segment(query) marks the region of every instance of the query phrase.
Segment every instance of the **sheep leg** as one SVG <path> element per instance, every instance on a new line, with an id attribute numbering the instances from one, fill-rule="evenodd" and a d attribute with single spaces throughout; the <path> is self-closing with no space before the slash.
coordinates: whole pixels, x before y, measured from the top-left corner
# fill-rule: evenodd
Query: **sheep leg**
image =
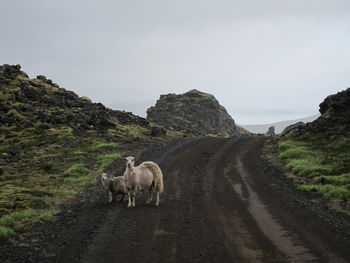
<path id="1" fill-rule="evenodd" d="M 131 198 L 132 200 L 130 192 L 128 190 L 128 200 L 129 198 L 128 203 L 127 207 L 129 207 L 127 208 L 131 207 Z"/>
<path id="2" fill-rule="evenodd" d="M 156 204 L 154 205 L 158 206 L 159 204 L 159 192 L 157 192 L 156 195 Z"/>
<path id="3" fill-rule="evenodd" d="M 120 198 L 120 203 L 122 203 L 125 196 L 125 194 L 123 192 L 121 199 Z"/>
<path id="4" fill-rule="evenodd" d="M 112 193 L 112 201 L 115 202 L 117 198 L 117 193 Z"/>
<path id="5" fill-rule="evenodd" d="M 133 192 L 132 195 L 133 198 L 132 203 L 132 207 L 136 207 L 135 206 L 136 192 Z"/>
<path id="6" fill-rule="evenodd" d="M 111 191 L 109 191 L 109 202 L 112 202 L 113 200 L 113 195 Z"/>
<path id="7" fill-rule="evenodd" d="M 149 198 L 147 202 L 147 204 L 150 204 L 153 198 L 153 191 L 151 190 L 149 190 Z"/>

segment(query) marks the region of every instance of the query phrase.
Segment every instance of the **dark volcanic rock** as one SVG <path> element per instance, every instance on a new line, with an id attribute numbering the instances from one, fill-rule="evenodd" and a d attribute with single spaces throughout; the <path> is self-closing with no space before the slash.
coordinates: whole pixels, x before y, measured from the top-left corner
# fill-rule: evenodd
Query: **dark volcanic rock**
<path id="1" fill-rule="evenodd" d="M 335 136 L 350 136 L 350 88 L 333 95 L 328 96 L 320 105 L 320 113 L 322 114 L 319 118 L 312 122 L 307 124 L 304 129 L 306 131 L 322 134 L 327 138 Z"/>
<path id="2" fill-rule="evenodd" d="M 0 66 L 0 74 L 3 75 L 7 78 L 14 78 L 19 75 L 25 73 L 20 70 L 21 68 L 21 66 L 19 64 L 15 65 L 11 65 L 5 64 L 2 66 Z"/>
<path id="3" fill-rule="evenodd" d="M 162 136 L 166 135 L 167 131 L 164 128 L 160 127 L 152 127 L 151 132 L 151 136 L 155 137 Z"/>
<path id="4" fill-rule="evenodd" d="M 90 129 L 105 129 L 114 127 L 117 125 L 126 125 L 133 124 L 145 127 L 149 127 L 149 123 L 145 119 L 123 111 L 112 110 L 99 103 L 93 103 L 85 97 L 82 98 L 73 92 L 61 88 L 51 80 L 41 75 L 34 79 L 29 79 L 27 74 L 21 71 L 20 65 L 4 65 L 0 67 L 0 126 L 13 126 L 51 128 L 58 126 L 70 127 L 75 131 L 82 131 Z"/>
<path id="5" fill-rule="evenodd" d="M 267 135 L 275 135 L 275 126 L 270 126 L 272 127 L 269 127 L 268 132 L 267 130 Z"/>
<path id="6" fill-rule="evenodd" d="M 212 134 L 223 136 L 231 136 L 238 135 L 239 131 L 236 126 L 234 121 L 223 106 L 220 105 L 213 95 L 194 90 L 178 95 L 173 94 L 161 95 L 155 106 L 148 109 L 147 112 L 147 120 L 162 126 L 169 127 L 179 130 L 184 130 L 190 133 L 201 135 Z"/>

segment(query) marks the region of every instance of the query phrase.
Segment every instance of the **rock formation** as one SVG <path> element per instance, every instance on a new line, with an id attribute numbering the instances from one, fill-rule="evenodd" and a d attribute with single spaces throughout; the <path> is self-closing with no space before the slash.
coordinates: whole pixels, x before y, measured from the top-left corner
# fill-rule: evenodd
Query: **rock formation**
<path id="1" fill-rule="evenodd" d="M 156 124 L 177 130 L 181 130 L 200 135 L 206 135 L 210 134 L 222 136 L 234 136 L 240 133 L 234 121 L 223 106 L 217 101 L 213 95 L 196 90 L 192 90 L 180 95 L 173 94 L 161 95 L 155 106 L 152 107 L 147 110 L 147 120 Z"/>
<path id="2" fill-rule="evenodd" d="M 307 124 L 303 129 L 305 131 L 320 134 L 327 138 L 342 136 L 350 137 L 350 88 L 333 95 L 328 96 L 320 105 L 320 110 L 321 116 L 313 122 Z"/>

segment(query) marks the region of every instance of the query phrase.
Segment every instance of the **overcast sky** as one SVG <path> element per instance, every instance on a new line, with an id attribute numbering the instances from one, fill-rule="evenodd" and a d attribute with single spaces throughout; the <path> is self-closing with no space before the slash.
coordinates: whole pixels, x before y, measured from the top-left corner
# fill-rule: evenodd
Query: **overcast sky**
<path id="1" fill-rule="evenodd" d="M 0 64 L 21 64 L 23 69 L 32 77 L 40 74 L 45 75 L 61 86 L 78 94 L 117 109 L 123 109 L 145 116 L 145 110 L 156 102 L 160 94 L 185 92 L 192 89 L 196 89 L 213 94 L 239 124 L 252 124 L 267 123 L 309 116 L 317 113 L 319 103 L 328 95 L 350 87 L 350 0 L 244 0 L 240 1 L 174 0 L 145 1 L 127 0 L 94 1 L 82 0 L 0 0 Z"/>

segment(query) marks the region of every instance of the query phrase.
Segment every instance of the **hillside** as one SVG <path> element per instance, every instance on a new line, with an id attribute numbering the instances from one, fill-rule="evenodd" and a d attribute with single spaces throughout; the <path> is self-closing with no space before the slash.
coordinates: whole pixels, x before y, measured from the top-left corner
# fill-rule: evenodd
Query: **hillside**
<path id="1" fill-rule="evenodd" d="M 297 175 L 299 182 L 299 189 L 301 190 L 319 193 L 327 199 L 335 199 L 339 201 L 333 206 L 350 213 L 350 127 L 350 87 L 348 89 L 333 95 L 328 96 L 320 105 L 320 112 L 321 116 L 312 122 L 291 131 L 285 134 L 279 146 L 279 157 L 285 162 L 287 169 Z"/>
<path id="2" fill-rule="evenodd" d="M 267 132 L 270 127 L 274 126 L 275 128 L 275 133 L 278 134 L 282 132 L 286 127 L 296 123 L 298 122 L 302 122 L 306 123 L 311 122 L 318 118 L 321 114 L 315 114 L 317 115 L 310 116 L 305 118 L 283 121 L 267 124 L 261 124 L 253 125 L 255 124 L 249 125 L 240 125 L 244 128 L 250 132 L 263 134 Z"/>
<path id="3" fill-rule="evenodd" d="M 32 222 L 52 220 L 60 205 L 79 193 L 85 188 L 93 183 L 96 175 L 108 168 L 111 163 L 120 159 L 123 153 L 119 148 L 124 144 L 132 142 L 154 140 L 152 136 L 159 135 L 163 138 L 176 135 L 174 132 L 167 132 L 159 127 L 152 127 L 145 119 L 126 112 L 109 109 L 99 103 L 92 103 L 87 97 L 80 97 L 73 92 L 64 89 L 43 76 L 31 79 L 21 69 L 20 65 L 2 65 L 0 69 L 0 214 L 0 235 L 10 235 L 24 231 Z"/>
<path id="4" fill-rule="evenodd" d="M 239 135 L 240 131 L 235 124 L 235 122 L 222 105 L 220 105 L 213 95 L 196 90 L 192 90 L 180 95 L 173 94 L 161 95 L 155 106 L 151 107 L 147 110 L 147 120 L 156 124 L 178 130 L 183 130 L 188 131 L 194 134 L 203 135 L 207 135 L 209 134 L 223 136 L 232 136 Z"/>

